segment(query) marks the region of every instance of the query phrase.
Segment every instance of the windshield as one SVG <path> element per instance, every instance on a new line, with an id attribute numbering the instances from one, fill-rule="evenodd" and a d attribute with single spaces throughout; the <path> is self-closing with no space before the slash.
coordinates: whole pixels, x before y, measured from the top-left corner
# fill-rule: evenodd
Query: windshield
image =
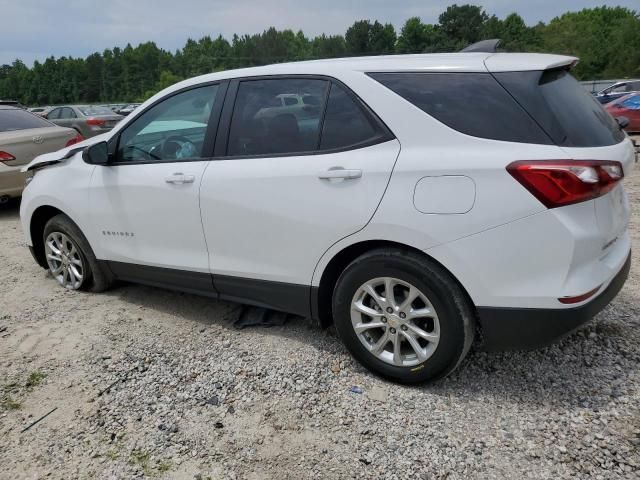
<path id="1" fill-rule="evenodd" d="M 88 116 L 111 115 L 115 114 L 110 108 L 102 106 L 82 106 L 77 108 L 82 112 L 83 115 Z"/>

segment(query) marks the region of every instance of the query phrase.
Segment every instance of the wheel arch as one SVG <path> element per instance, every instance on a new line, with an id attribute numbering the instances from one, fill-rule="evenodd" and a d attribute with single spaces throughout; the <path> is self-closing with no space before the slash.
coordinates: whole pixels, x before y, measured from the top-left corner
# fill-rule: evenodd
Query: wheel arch
<path id="1" fill-rule="evenodd" d="M 42 205 L 35 209 L 31 217 L 29 225 L 29 231 L 33 249 L 34 256 L 37 262 L 42 268 L 47 269 L 49 268 L 45 257 L 43 236 L 46 223 L 52 218 L 59 214 L 63 214 L 71 218 L 67 213 L 57 208 L 50 205 Z"/>
<path id="2" fill-rule="evenodd" d="M 318 286 L 312 288 L 311 299 L 311 309 L 312 317 L 318 321 L 322 327 L 327 327 L 333 323 L 331 308 L 333 292 L 339 276 L 350 263 L 360 256 L 372 250 L 387 248 L 399 249 L 413 252 L 420 255 L 444 269 L 459 286 L 475 311 L 475 306 L 465 287 L 449 269 L 434 258 L 418 248 L 398 242 L 386 240 L 367 240 L 355 243 L 345 247 L 334 255 L 322 272 Z"/>

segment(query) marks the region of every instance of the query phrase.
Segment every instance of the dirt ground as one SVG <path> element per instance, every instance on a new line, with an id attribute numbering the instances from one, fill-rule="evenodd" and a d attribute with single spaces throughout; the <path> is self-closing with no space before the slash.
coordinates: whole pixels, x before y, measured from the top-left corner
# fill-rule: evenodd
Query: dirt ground
<path id="1" fill-rule="evenodd" d="M 473 351 L 455 375 L 434 385 L 413 388 L 394 385 L 374 377 L 353 361 L 330 329 L 321 330 L 305 320 L 279 327 L 236 330 L 230 325 L 238 313 L 238 305 L 143 286 L 122 285 L 104 295 L 65 291 L 34 262 L 24 245 L 16 202 L 0 207 L 0 479 L 41 478 L 249 478 L 637 478 L 640 473 L 640 260 L 634 256 L 630 278 L 616 300 L 586 327 L 556 345 L 539 351 L 490 354 Z M 631 230 L 634 252 L 640 252 L 640 169 L 624 181 L 633 207 Z M 20 431 L 54 408 L 53 413 L 25 432 Z"/>

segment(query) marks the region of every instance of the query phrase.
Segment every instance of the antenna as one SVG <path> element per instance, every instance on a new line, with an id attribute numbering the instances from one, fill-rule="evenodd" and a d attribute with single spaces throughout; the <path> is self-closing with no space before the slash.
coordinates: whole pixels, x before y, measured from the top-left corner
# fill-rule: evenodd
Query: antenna
<path id="1" fill-rule="evenodd" d="M 490 39 L 484 40 L 469 45 L 459 52 L 475 52 L 496 53 L 498 45 L 501 43 L 501 39 Z"/>

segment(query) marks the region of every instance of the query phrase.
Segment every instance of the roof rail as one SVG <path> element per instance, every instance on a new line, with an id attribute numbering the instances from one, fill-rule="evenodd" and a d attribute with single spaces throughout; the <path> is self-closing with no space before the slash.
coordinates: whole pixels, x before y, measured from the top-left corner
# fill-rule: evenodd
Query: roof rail
<path id="1" fill-rule="evenodd" d="M 484 40 L 469 45 L 459 52 L 475 52 L 496 53 L 498 45 L 501 43 L 501 39 L 490 39 Z"/>

